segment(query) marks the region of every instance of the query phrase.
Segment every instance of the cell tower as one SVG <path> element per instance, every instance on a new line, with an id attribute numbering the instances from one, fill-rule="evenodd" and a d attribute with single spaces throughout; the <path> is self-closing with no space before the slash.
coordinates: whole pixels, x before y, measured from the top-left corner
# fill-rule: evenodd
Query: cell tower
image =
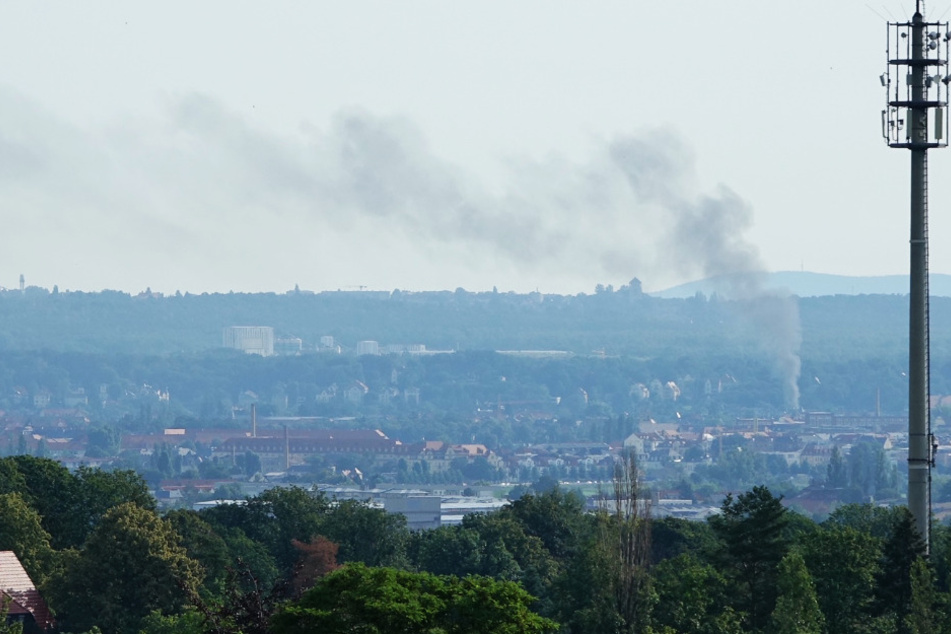
<path id="1" fill-rule="evenodd" d="M 888 23 L 887 70 L 880 78 L 886 90 L 886 108 L 882 113 L 883 134 L 890 147 L 911 150 L 909 364 L 909 414 L 908 505 L 929 553 L 930 549 L 931 472 L 936 448 L 930 425 L 928 223 L 927 150 L 947 146 L 948 84 L 951 78 L 947 73 L 950 34 L 947 22 L 925 22 L 922 3 L 917 0 L 915 13 L 910 22 Z"/>

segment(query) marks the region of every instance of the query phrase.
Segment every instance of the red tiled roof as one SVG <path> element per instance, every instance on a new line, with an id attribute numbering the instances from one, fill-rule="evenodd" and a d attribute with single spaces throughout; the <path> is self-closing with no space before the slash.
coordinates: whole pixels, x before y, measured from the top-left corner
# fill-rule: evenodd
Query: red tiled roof
<path id="1" fill-rule="evenodd" d="M 0 551 L 0 591 L 12 598 L 15 603 L 30 613 L 38 627 L 44 630 L 53 625 L 53 619 L 48 607 L 13 551 Z"/>
<path id="2" fill-rule="evenodd" d="M 225 429 L 185 430 L 185 434 L 123 434 L 121 441 L 121 449 L 150 449 L 159 444 L 179 445 L 187 441 L 209 443 L 223 445 L 229 441 L 251 439 L 250 425 L 247 429 Z M 291 428 L 288 432 L 291 441 L 297 440 L 378 442 L 383 441 L 399 443 L 399 441 L 392 441 L 379 429 L 311 429 Z M 284 434 L 283 427 L 264 427 L 260 424 L 257 430 L 257 439 L 277 439 L 283 442 Z"/>

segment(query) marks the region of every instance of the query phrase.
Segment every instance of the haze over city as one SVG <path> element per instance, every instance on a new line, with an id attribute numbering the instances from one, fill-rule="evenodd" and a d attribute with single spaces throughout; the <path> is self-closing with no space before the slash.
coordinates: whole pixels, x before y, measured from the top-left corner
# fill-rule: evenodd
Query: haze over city
<path id="1" fill-rule="evenodd" d="M 0 196 L 6 229 L 0 235 L 0 286 L 14 287 L 21 272 L 29 284 L 75 290 L 260 291 L 337 288 L 510 290 L 561 293 L 591 292 L 597 283 L 623 284 L 637 275 L 647 291 L 738 269 L 801 270 L 850 275 L 907 273 L 907 155 L 886 149 L 879 132 L 886 20 L 907 18 L 908 7 L 895 2 L 710 3 L 693 0 L 680 3 L 604 3 L 592 6 L 542 3 L 286 3 L 278 10 L 244 2 L 134 6 L 118 2 L 56 6 L 18 2 L 0 8 L 0 157 Z M 932 178 L 932 239 L 939 243 L 951 228 L 941 210 L 951 196 L 945 178 Z M 932 253 L 932 271 L 951 271 L 951 254 L 937 247 Z M 933 152 L 932 175 L 947 169 L 946 153 Z M 929 3 L 929 16 L 939 20 L 949 3 Z"/>

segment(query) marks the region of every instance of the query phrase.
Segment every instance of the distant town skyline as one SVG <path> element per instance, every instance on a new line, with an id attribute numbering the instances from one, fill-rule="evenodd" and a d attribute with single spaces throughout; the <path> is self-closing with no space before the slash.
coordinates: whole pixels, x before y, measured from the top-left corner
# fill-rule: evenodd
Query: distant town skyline
<path id="1" fill-rule="evenodd" d="M 620 285 L 637 276 L 648 292 L 736 270 L 804 271 L 855 276 L 901 274 L 908 272 L 908 156 L 888 149 L 880 137 L 886 20 L 907 20 L 915 3 L 890 1 L 876 7 L 857 1 L 772 4 L 733 2 L 555 4 L 548 3 L 288 2 L 278 8 L 217 0 L 197 5 L 173 2 L 154 7 L 109 1 L 88 5 L 12 2 L 0 11 L 0 147 L 0 286 L 16 288 L 23 273 L 27 285 L 76 290 L 199 292 L 369 289 L 591 292 L 597 283 Z M 948 151 L 931 156 L 932 272 L 951 272 L 951 251 L 939 248 L 951 235 Z M 947 19 L 951 2 L 928 2 L 930 20 Z"/>

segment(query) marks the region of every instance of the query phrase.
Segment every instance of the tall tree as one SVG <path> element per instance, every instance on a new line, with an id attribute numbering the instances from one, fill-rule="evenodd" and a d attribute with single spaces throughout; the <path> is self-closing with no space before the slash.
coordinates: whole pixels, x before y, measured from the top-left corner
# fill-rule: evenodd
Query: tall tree
<path id="1" fill-rule="evenodd" d="M 739 616 L 729 607 L 726 595 L 728 582 L 712 566 L 703 563 L 691 554 L 681 554 L 676 557 L 662 561 L 651 569 L 652 589 L 658 600 L 652 611 L 652 622 L 657 632 L 674 631 L 680 634 L 740 634 Z"/>
<path id="2" fill-rule="evenodd" d="M 188 557 L 170 523 L 158 517 L 153 510 L 143 509 L 131 503 L 126 503 L 109 510 L 91 533 L 78 558 L 59 581 L 53 585 L 57 605 L 61 606 L 61 619 L 73 629 L 86 629 L 97 625 L 105 631 L 120 634 L 137 632 L 140 621 L 155 609 L 169 614 L 179 611 L 190 596 L 195 596 L 200 579 L 200 565 Z"/>
<path id="3" fill-rule="evenodd" d="M 848 471 L 844 460 L 839 449 L 838 445 L 834 445 L 832 450 L 827 468 L 827 485 L 831 488 L 844 488 L 848 486 Z"/>
<path id="4" fill-rule="evenodd" d="M 195 611 L 203 617 L 202 630 L 203 634 L 268 634 L 270 621 L 280 604 L 287 599 L 288 584 L 281 580 L 273 584 L 263 585 L 240 560 L 235 567 L 229 569 L 229 577 L 225 583 L 219 599 L 213 602 L 205 602 L 201 597 L 192 595 Z"/>
<path id="5" fill-rule="evenodd" d="M 82 519 L 76 515 L 80 503 L 77 479 L 62 465 L 50 459 L 19 455 L 4 459 L 15 464 L 25 486 L 23 493 L 25 501 L 39 513 L 45 529 L 50 533 L 53 548 L 79 547 L 83 542 L 84 534 Z"/>
<path id="6" fill-rule="evenodd" d="M 248 499 L 245 505 L 229 504 L 202 511 L 202 517 L 214 525 L 240 529 L 252 540 L 264 545 L 284 573 L 288 573 L 296 562 L 299 554 L 292 542 L 296 539 L 305 542 L 320 534 L 323 517 L 330 507 L 330 501 L 321 493 L 294 486 L 286 488 L 276 487 Z"/>
<path id="7" fill-rule="evenodd" d="M 603 632 L 622 632 L 624 625 L 619 615 L 616 603 L 614 571 L 618 568 L 618 562 L 613 559 L 602 538 L 600 525 L 608 520 L 603 514 L 596 517 L 596 523 L 585 538 L 579 539 L 580 547 L 574 556 L 560 565 L 560 572 L 550 592 L 550 599 L 542 602 L 543 614 L 550 614 L 557 620 L 563 623 L 567 631 L 577 634 L 599 634 Z"/>
<path id="8" fill-rule="evenodd" d="M 721 554 L 725 570 L 736 585 L 736 599 L 738 608 L 747 614 L 748 625 L 757 632 L 766 628 L 775 605 L 777 582 L 777 566 L 787 552 L 789 546 L 783 534 L 788 522 L 787 512 L 781 503 L 781 498 L 774 497 L 768 488 L 759 486 L 734 498 L 731 493 L 725 498 L 719 514 L 710 518 L 710 523 L 723 542 Z"/>
<path id="9" fill-rule="evenodd" d="M 407 563 L 406 546 L 409 536 L 405 516 L 387 513 L 383 510 L 370 507 L 367 503 L 354 500 L 345 500 L 337 503 L 324 514 L 319 523 L 319 533 L 340 546 L 339 555 L 340 562 L 359 561 L 371 566 L 405 567 Z"/>
<path id="10" fill-rule="evenodd" d="M 647 570 L 651 555 L 650 546 L 651 524 L 649 500 L 642 497 L 636 463 L 631 455 L 623 457 L 614 467 L 611 492 L 602 496 L 602 503 L 597 513 L 576 524 L 570 556 L 561 560 L 563 568 L 556 583 L 554 613 L 572 633 L 591 634 L 607 631 L 621 633 L 647 632 L 650 626 L 650 580 Z"/>
<path id="11" fill-rule="evenodd" d="M 19 474 L 15 481 L 26 502 L 39 513 L 45 529 L 50 533 L 52 546 L 57 549 L 81 546 L 94 526 L 108 509 L 125 502 L 132 502 L 143 508 L 155 509 L 155 501 L 143 479 L 136 472 L 127 470 L 109 471 L 81 466 L 75 474 L 56 461 L 44 458 L 21 455 L 2 460 L 15 466 Z"/>
<path id="12" fill-rule="evenodd" d="M 574 492 L 568 492 L 556 486 L 545 493 L 523 496 L 498 512 L 503 516 L 515 518 L 524 528 L 526 533 L 540 538 L 548 550 L 557 560 L 564 560 L 568 558 L 577 544 L 574 538 L 577 534 L 579 525 L 584 522 L 584 508 L 583 499 Z"/>
<path id="13" fill-rule="evenodd" d="M 884 540 L 891 535 L 896 525 L 901 519 L 904 512 L 901 507 L 883 507 L 868 503 L 862 504 L 851 503 L 840 506 L 834 510 L 823 524 L 825 526 L 847 526 L 874 537 Z"/>
<path id="14" fill-rule="evenodd" d="M 294 540 L 294 545 L 301 553 L 299 560 L 290 583 L 290 589 L 293 596 L 298 596 L 305 590 L 310 588 L 319 579 L 340 567 L 337 561 L 338 545 L 323 537 L 319 536 L 310 542 L 305 543 Z"/>
<path id="15" fill-rule="evenodd" d="M 247 569 L 247 574 L 242 573 L 236 578 L 240 581 L 255 579 L 255 585 L 269 588 L 277 584 L 282 577 L 286 577 L 287 571 L 279 570 L 276 560 L 270 553 L 265 545 L 250 538 L 239 528 L 230 528 L 214 525 L 215 531 L 226 543 L 230 558 L 228 569 L 239 568 L 243 571 Z M 253 591 L 252 587 L 245 587 L 244 591 Z M 232 575 L 229 569 L 227 574 Z M 186 546 L 188 542 L 186 537 Z"/>
<path id="16" fill-rule="evenodd" d="M 14 552 L 35 584 L 41 587 L 52 572 L 56 556 L 50 544 L 50 535 L 43 528 L 39 514 L 26 503 L 18 493 L 0 494 L 0 550 L 10 550 Z"/>
<path id="17" fill-rule="evenodd" d="M 146 481 L 134 470 L 120 470 L 108 471 L 103 469 L 80 466 L 75 474 L 77 491 L 76 500 L 77 508 L 75 509 L 78 534 L 73 538 L 81 544 L 107 511 L 121 504 L 130 503 L 147 510 L 155 510 L 156 506 L 155 498 L 150 493 Z"/>
<path id="18" fill-rule="evenodd" d="M 551 609 L 551 588 L 562 568 L 559 561 L 547 550 L 542 539 L 528 532 L 524 524 L 510 514 L 498 513 L 474 514 L 464 517 L 462 527 L 476 532 L 481 553 L 478 573 L 502 580 L 517 581 L 531 594 L 539 598 L 540 603 L 546 604 L 541 611 L 547 615 Z"/>
<path id="19" fill-rule="evenodd" d="M 881 540 L 849 526 L 826 524 L 821 529 L 806 536 L 802 544 L 803 557 L 815 583 L 820 607 L 824 615 L 828 631 L 838 634 L 859 634 L 866 631 L 867 622 L 871 617 L 881 553 Z"/>
<path id="20" fill-rule="evenodd" d="M 707 523 L 694 521 L 669 516 L 652 519 L 651 536 L 652 562 L 656 563 L 681 554 L 688 553 L 699 556 L 708 555 L 716 550 L 717 538 L 711 526 Z"/>
<path id="21" fill-rule="evenodd" d="M 940 591 L 945 592 L 949 591 L 949 583 L 951 575 L 951 526 L 935 523 L 932 528 L 930 544 L 930 554 L 929 561 L 933 566 L 936 580 L 936 584 Z"/>
<path id="22" fill-rule="evenodd" d="M 914 563 L 925 554 L 925 546 L 915 526 L 915 519 L 906 507 L 900 507 L 899 518 L 884 546 L 880 573 L 877 580 L 878 608 L 880 614 L 894 617 L 899 625 L 900 633 L 908 632 L 906 618 L 911 610 L 912 588 L 912 571 Z"/>
<path id="23" fill-rule="evenodd" d="M 2 458 L 0 461 L 0 494 L 5 493 L 26 493 L 26 483 L 25 479 L 19 470 L 15 461 L 7 458 Z"/>
<path id="24" fill-rule="evenodd" d="M 220 590 L 229 577 L 229 569 L 235 566 L 239 557 L 229 551 L 228 543 L 214 529 L 210 524 L 202 519 L 196 511 L 180 509 L 166 513 L 165 519 L 170 522 L 174 530 L 181 538 L 181 544 L 186 550 L 188 556 L 200 563 L 203 569 L 203 597 L 211 596 Z"/>
<path id="25" fill-rule="evenodd" d="M 821 634 L 823 627 L 823 615 L 819 607 L 814 583 L 802 557 L 798 552 L 792 551 L 783 558 L 778 567 L 778 595 L 772 617 L 773 625 L 772 631 L 778 634 Z"/>
<path id="26" fill-rule="evenodd" d="M 912 566 L 911 573 L 911 596 L 909 613 L 906 618 L 905 628 L 911 634 L 940 634 L 940 619 L 938 594 L 935 587 L 933 574 L 924 558 L 918 557 Z"/>
<path id="27" fill-rule="evenodd" d="M 419 570 L 439 575 L 451 574 L 459 576 L 482 573 L 483 560 L 483 541 L 477 531 L 467 527 L 446 525 L 431 530 L 415 532 L 411 537 L 412 559 Z"/>
<path id="28" fill-rule="evenodd" d="M 649 604 L 645 599 L 649 582 L 647 570 L 650 559 L 651 521 L 650 514 L 650 499 L 643 496 L 640 488 L 637 464 L 632 453 L 626 453 L 615 466 L 613 481 L 613 508 L 602 523 L 602 544 L 608 555 L 609 568 L 606 572 L 610 575 L 614 592 L 615 610 L 619 618 L 621 632 L 633 633 L 646 631 L 649 627 Z"/>

